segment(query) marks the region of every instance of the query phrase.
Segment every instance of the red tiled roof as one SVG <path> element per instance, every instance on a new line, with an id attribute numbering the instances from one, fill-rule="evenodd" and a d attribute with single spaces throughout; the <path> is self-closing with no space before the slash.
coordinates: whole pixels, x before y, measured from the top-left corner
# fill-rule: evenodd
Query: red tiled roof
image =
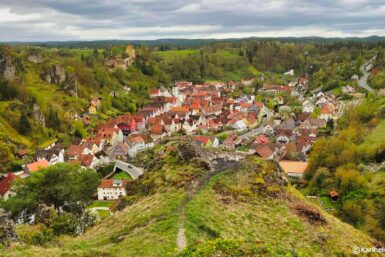
<path id="1" fill-rule="evenodd" d="M 159 125 L 160 124 L 156 124 L 152 126 L 151 129 L 151 133 L 154 134 L 159 135 L 163 134 L 164 130 L 163 126 Z"/>
<path id="2" fill-rule="evenodd" d="M 187 113 L 189 112 L 189 108 L 187 107 L 173 107 L 171 110 L 171 112 L 178 112 Z"/>
<path id="3" fill-rule="evenodd" d="M 204 143 L 206 146 L 208 142 L 209 142 L 210 138 L 206 136 L 196 136 L 195 135 L 194 140 L 197 141 Z"/>
<path id="4" fill-rule="evenodd" d="M 159 93 L 161 91 L 159 89 L 155 88 L 151 89 L 150 90 L 150 95 L 155 95 Z"/>
<path id="5" fill-rule="evenodd" d="M 102 180 L 99 186 L 97 187 L 100 188 L 125 188 L 127 184 L 127 181 L 125 180 L 120 180 L 118 181 L 122 181 L 121 182 L 120 186 L 114 186 L 114 182 L 118 180 L 112 179 L 102 179 Z"/>
<path id="6" fill-rule="evenodd" d="M 264 144 L 270 143 L 269 138 L 268 139 L 265 135 L 261 134 L 263 135 L 258 135 L 256 138 L 256 140 L 258 143 L 263 145 Z"/>
<path id="7" fill-rule="evenodd" d="M 11 187 L 12 181 L 18 178 L 17 177 L 17 176 L 12 173 L 8 173 L 4 178 L 0 180 L 0 195 L 4 195 L 8 192 Z"/>
<path id="8" fill-rule="evenodd" d="M 84 148 L 84 146 L 82 145 L 71 145 L 68 149 L 66 153 L 67 156 L 78 156 L 78 157 L 82 155 Z"/>
<path id="9" fill-rule="evenodd" d="M 94 158 L 94 156 L 90 154 L 86 154 L 88 155 L 81 155 L 79 159 L 80 159 L 81 163 L 81 166 L 88 167 L 90 167 Z"/>
<path id="10" fill-rule="evenodd" d="M 274 153 L 270 147 L 266 145 L 258 145 L 256 149 L 256 153 L 261 157 L 265 159 L 269 158 Z"/>

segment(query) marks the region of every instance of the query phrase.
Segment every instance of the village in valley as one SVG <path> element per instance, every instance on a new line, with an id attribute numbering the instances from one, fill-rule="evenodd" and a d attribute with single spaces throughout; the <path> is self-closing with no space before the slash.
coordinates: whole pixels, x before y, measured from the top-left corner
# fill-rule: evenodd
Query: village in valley
<path id="1" fill-rule="evenodd" d="M 336 98 L 332 92 L 309 91 L 309 78 L 304 75 L 294 79 L 286 85 L 281 85 L 265 83 L 259 88 L 255 86 L 254 79 L 243 79 L 237 82 L 233 81 L 225 82 L 213 81 L 197 84 L 187 81 L 175 81 L 172 88 L 161 87 L 149 89 L 150 102 L 135 113 L 121 115 L 97 125 L 92 136 L 78 140 L 66 148 L 60 144 L 53 144 L 36 152 L 35 161 L 24 165 L 22 171 L 7 174 L 1 182 L 1 193 L 6 199 L 11 193 L 11 181 L 17 178 L 24 178 L 51 165 L 66 162 L 77 164 L 84 168 L 97 170 L 107 167 L 112 168 L 98 186 L 97 197 L 99 201 L 116 200 L 127 194 L 127 180 L 136 179 L 144 172 L 144 168 L 135 166 L 132 162 L 137 154 L 158 145 L 174 143 L 183 140 L 189 140 L 203 148 L 210 148 L 220 151 L 232 152 L 241 155 L 256 155 L 266 160 L 276 161 L 287 175 L 299 183 L 307 166 L 308 154 L 318 137 L 332 133 L 338 119 L 343 113 L 346 102 Z M 79 118 L 85 126 L 89 126 L 91 117 L 97 113 L 103 99 L 99 97 L 91 97 L 88 111 Z M 355 94 L 353 87 L 347 86 L 343 88 L 345 94 Z M 26 155 L 26 151 L 20 150 L 17 154 L 21 159 Z M 131 89 L 127 86 L 123 86 L 126 93 Z"/>

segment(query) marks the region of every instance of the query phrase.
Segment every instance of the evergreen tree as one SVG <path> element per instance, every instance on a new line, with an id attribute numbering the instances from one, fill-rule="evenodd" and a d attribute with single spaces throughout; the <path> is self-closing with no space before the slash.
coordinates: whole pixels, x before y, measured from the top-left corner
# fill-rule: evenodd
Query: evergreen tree
<path id="1" fill-rule="evenodd" d="M 28 119 L 26 114 L 23 112 L 20 117 L 18 126 L 18 130 L 20 134 L 25 135 L 29 133 L 30 132 L 32 128 L 31 124 Z"/>

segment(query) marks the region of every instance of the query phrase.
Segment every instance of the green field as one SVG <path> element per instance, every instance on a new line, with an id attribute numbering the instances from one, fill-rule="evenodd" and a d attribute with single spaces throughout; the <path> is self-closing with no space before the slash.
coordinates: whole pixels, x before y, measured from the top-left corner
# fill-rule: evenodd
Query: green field
<path id="1" fill-rule="evenodd" d="M 183 50 L 178 50 L 160 51 L 153 52 L 158 55 L 162 58 L 166 60 L 171 60 L 177 57 L 186 56 L 193 54 L 199 53 L 200 50 L 198 49 L 187 49 Z M 230 57 L 237 56 L 239 50 L 237 49 L 220 49 L 216 51 L 216 55 L 217 54 L 223 57 Z"/>
<path id="2" fill-rule="evenodd" d="M 371 158 L 384 149 L 385 149 L 385 137 L 384 139 L 385 131 L 385 120 L 383 120 L 365 137 L 364 142 L 357 147 L 358 151 L 366 158 Z"/>
<path id="3" fill-rule="evenodd" d="M 89 207 L 89 208 L 102 207 L 108 207 L 112 206 L 115 201 L 100 201 L 99 200 L 92 202 L 92 203 Z"/>
<path id="4" fill-rule="evenodd" d="M 157 51 L 153 53 L 157 54 L 164 59 L 169 60 L 170 60 L 176 57 L 183 56 L 188 56 L 188 55 L 197 53 L 200 51 L 197 49 L 188 49 L 184 50 L 177 50 L 161 51 Z"/>
<path id="5" fill-rule="evenodd" d="M 365 141 L 358 147 L 367 148 L 375 148 L 385 143 L 385 136 L 384 138 L 385 132 L 385 120 L 383 120 L 372 130 L 368 136 L 366 136 Z"/>

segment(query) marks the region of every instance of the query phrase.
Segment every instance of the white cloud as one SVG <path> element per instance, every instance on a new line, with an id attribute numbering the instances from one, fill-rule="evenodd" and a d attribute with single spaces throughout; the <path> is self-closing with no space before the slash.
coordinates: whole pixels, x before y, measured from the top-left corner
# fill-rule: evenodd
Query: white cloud
<path id="1" fill-rule="evenodd" d="M 263 36 L 323 36 L 332 37 L 365 36 L 376 34 L 385 36 L 385 2 L 381 0 L 278 0 L 274 1 L 256 0 L 176 0 L 172 1 L 160 0 L 70 0 L 63 1 L 49 0 L 0 0 L 0 41 L 61 40 L 124 39 L 185 38 L 214 38 Z"/>

